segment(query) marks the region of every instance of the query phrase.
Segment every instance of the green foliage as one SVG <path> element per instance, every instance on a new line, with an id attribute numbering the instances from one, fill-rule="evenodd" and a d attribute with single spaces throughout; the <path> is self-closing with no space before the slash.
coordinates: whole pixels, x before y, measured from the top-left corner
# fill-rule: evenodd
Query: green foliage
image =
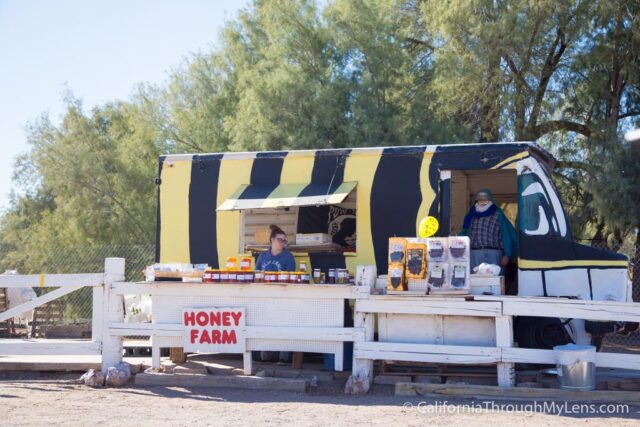
<path id="1" fill-rule="evenodd" d="M 61 248 L 154 242 L 157 159 L 159 154 L 181 152 L 210 152 L 453 143 L 508 140 L 537 140 L 560 159 L 557 179 L 578 236 L 611 235 L 622 241 L 639 222 L 638 154 L 621 143 L 620 133 L 636 124 L 640 116 L 639 35 L 638 0 L 624 0 L 614 3 L 591 0 L 536 1 L 518 0 L 338 0 L 320 3 L 310 0 L 257 0 L 222 29 L 216 48 L 189 56 L 160 87 L 142 83 L 128 101 L 106 103 L 85 112 L 80 101 L 69 95 L 65 101 L 66 111 L 60 124 L 44 116 L 27 127 L 30 150 L 17 160 L 15 170 L 16 194 L 9 209 L 0 219 L 0 267 L 30 270 L 50 264 Z"/>

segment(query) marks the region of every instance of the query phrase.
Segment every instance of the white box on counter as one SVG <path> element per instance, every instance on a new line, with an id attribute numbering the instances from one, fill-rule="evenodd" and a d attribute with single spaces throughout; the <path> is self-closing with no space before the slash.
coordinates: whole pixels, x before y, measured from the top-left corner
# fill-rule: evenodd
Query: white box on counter
<path id="1" fill-rule="evenodd" d="M 295 245 L 308 245 L 321 244 L 332 243 L 332 238 L 330 234 L 324 233 L 310 233 L 306 234 L 296 234 L 296 238 Z"/>
<path id="2" fill-rule="evenodd" d="M 505 294 L 505 289 L 504 276 L 497 276 L 482 274 L 470 274 L 470 289 L 469 293 L 473 295 L 495 295 L 497 296 Z"/>

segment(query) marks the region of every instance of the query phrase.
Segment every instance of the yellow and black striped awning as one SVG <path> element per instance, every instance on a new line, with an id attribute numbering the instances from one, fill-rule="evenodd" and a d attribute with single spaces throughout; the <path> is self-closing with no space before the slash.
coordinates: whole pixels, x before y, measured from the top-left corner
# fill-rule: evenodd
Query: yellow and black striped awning
<path id="1" fill-rule="evenodd" d="M 337 185 L 327 184 L 299 183 L 272 185 L 246 184 L 242 185 L 215 210 L 219 211 L 227 211 L 266 208 L 279 208 L 299 206 L 313 206 L 341 204 L 356 186 L 357 182 L 343 182 Z"/>

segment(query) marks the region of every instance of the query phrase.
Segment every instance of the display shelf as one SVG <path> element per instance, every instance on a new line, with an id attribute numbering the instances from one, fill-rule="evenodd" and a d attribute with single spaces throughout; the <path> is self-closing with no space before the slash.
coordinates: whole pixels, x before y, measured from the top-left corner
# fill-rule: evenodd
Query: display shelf
<path id="1" fill-rule="evenodd" d="M 343 253 L 343 247 L 335 243 L 326 243 L 328 244 L 304 245 L 297 245 L 293 244 L 287 246 L 287 249 L 294 254 L 301 253 L 318 253 L 341 254 Z M 248 244 L 244 246 L 246 251 L 255 252 L 264 252 L 270 250 L 270 245 L 264 245 Z"/>

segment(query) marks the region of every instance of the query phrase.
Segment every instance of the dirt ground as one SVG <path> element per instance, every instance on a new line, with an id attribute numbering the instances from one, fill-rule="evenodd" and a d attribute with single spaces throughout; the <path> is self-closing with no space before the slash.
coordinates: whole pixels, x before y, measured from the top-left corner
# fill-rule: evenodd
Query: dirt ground
<path id="1" fill-rule="evenodd" d="M 583 424 L 615 426 L 640 425 L 640 405 L 623 408 L 600 408 L 597 403 L 590 407 L 572 407 L 573 403 L 556 402 L 554 408 L 550 402 L 512 401 L 501 400 L 439 399 L 420 397 L 410 398 L 394 396 L 392 386 L 375 386 L 370 394 L 363 396 L 346 396 L 340 391 L 341 384 L 324 385 L 304 393 L 208 388 L 154 387 L 135 387 L 94 389 L 73 383 L 77 375 L 3 376 L 0 380 L 0 426 L 45 425 L 93 425 L 169 426 L 204 425 L 246 426 L 293 424 L 297 426 L 354 425 L 403 425 L 490 426 L 494 427 L 505 426 L 539 425 L 554 426 Z"/>

